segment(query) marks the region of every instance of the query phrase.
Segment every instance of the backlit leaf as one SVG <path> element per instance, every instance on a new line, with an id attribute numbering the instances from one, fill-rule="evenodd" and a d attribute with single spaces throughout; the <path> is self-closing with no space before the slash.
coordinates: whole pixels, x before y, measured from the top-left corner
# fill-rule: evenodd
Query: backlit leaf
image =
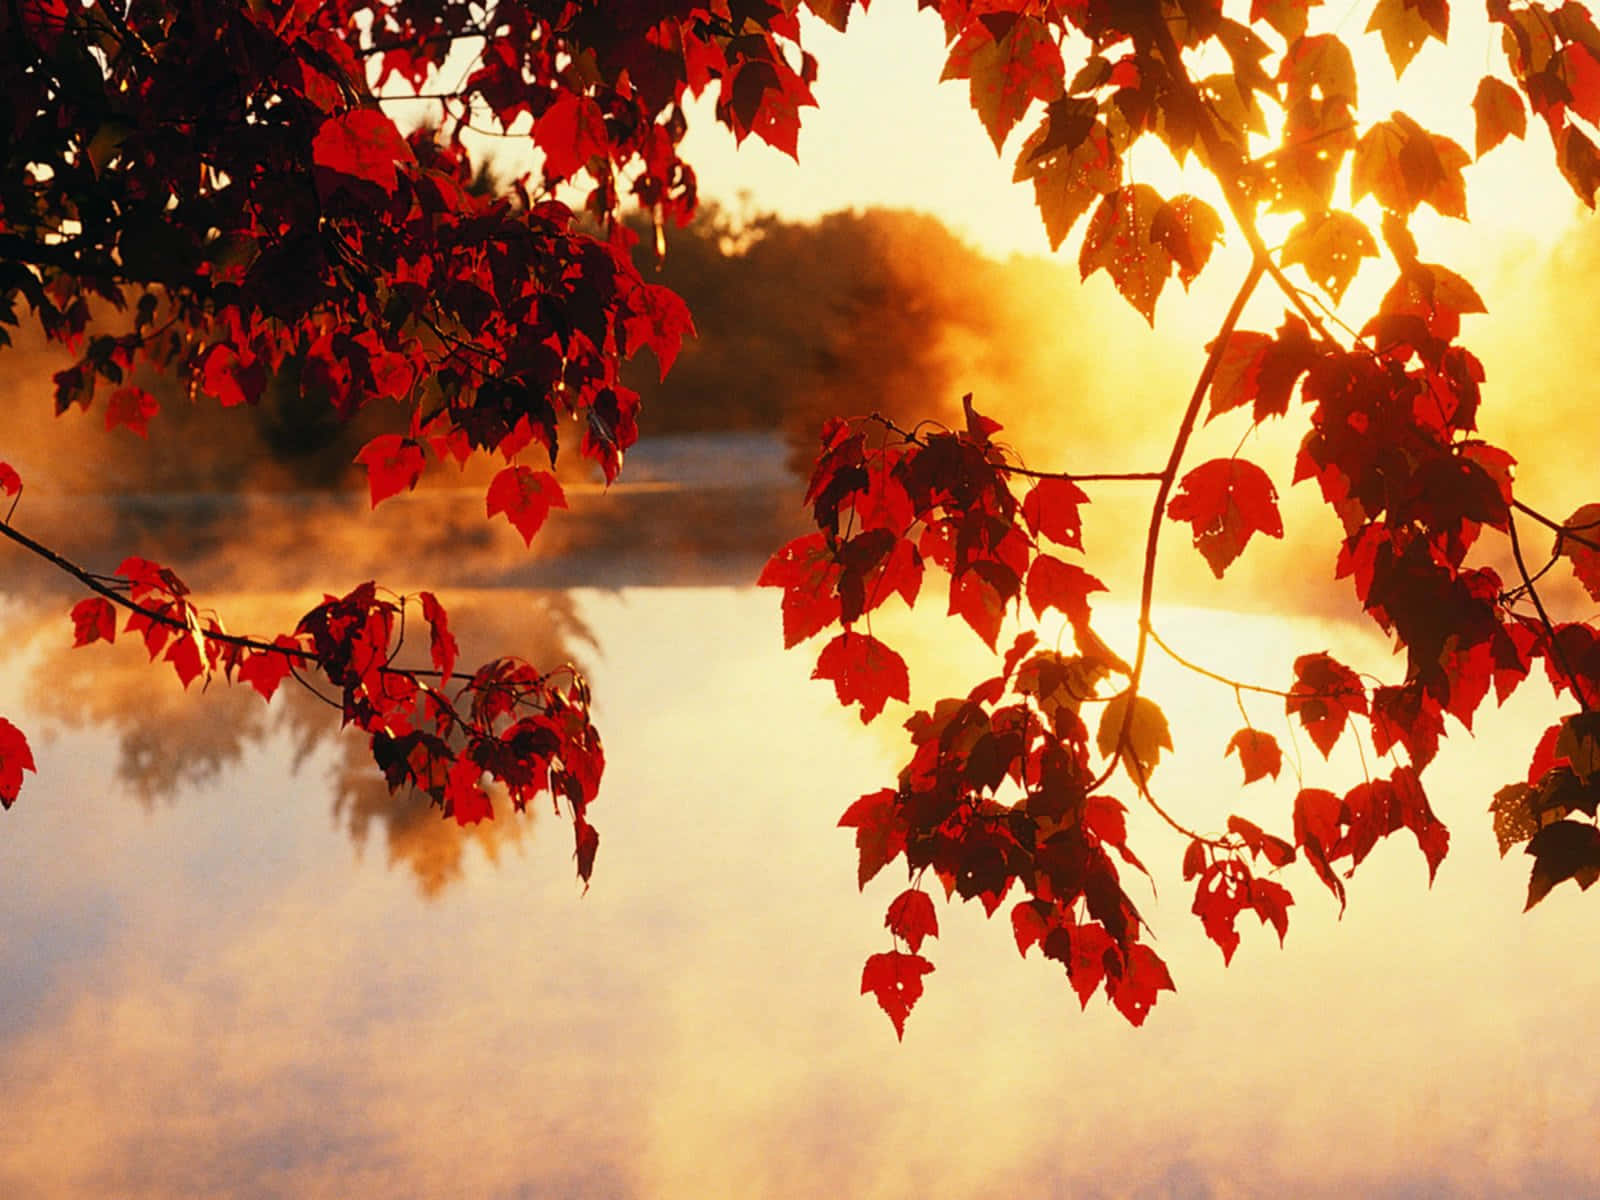
<path id="1" fill-rule="evenodd" d="M 568 508 L 564 492 L 554 476 L 545 471 L 535 471 L 523 465 L 512 465 L 501 470 L 491 482 L 486 494 L 486 512 L 490 518 L 502 512 L 529 545 L 553 508 Z"/>
<path id="2" fill-rule="evenodd" d="M 1033 99 L 1052 100 L 1060 96 L 1065 83 L 1061 53 L 1043 22 L 1034 16 L 1006 14 L 1005 28 L 983 20 L 971 23 L 951 51 L 940 80 L 970 78 L 971 102 L 998 152 L 1011 131 Z"/>
<path id="3" fill-rule="evenodd" d="M 1227 744 L 1225 755 L 1237 752 L 1243 769 L 1245 784 L 1269 776 L 1275 778 L 1279 775 L 1282 763 L 1282 752 L 1276 740 L 1271 734 L 1250 728 L 1244 728 L 1236 732 Z"/>
<path id="4" fill-rule="evenodd" d="M 1023 147 L 1013 180 L 1031 179 L 1035 203 L 1041 215 L 1052 250 L 1058 249 L 1076 223 L 1096 200 L 1115 191 L 1120 183 L 1121 162 L 1104 125 L 1096 124 L 1082 140 L 1069 150 L 1061 149 L 1032 157 L 1036 144 L 1042 144 L 1048 133 L 1048 126 L 1041 126 Z"/>
<path id="5" fill-rule="evenodd" d="M 913 953 L 918 952 L 925 937 L 938 937 L 937 917 L 932 900 L 926 892 L 913 888 L 902 892 L 889 906 L 884 923 L 893 935 L 903 940 Z"/>
<path id="6" fill-rule="evenodd" d="M 840 705 L 861 704 L 860 719 L 867 724 L 880 713 L 889 699 L 909 701 L 909 682 L 906 664 L 900 655 L 873 636 L 854 630 L 849 630 L 831 640 L 821 652 L 811 678 L 832 680 Z"/>
<path id="7" fill-rule="evenodd" d="M 115 639 L 117 615 L 111 600 L 98 596 L 85 599 L 76 604 L 70 613 L 75 629 L 74 647 L 101 640 L 112 643 Z"/>
<path id="8" fill-rule="evenodd" d="M 1363 223 L 1350 214 L 1335 210 L 1310 216 L 1292 230 L 1284 243 L 1281 259 L 1283 265 L 1302 264 L 1313 282 L 1329 294 L 1335 304 L 1340 302 L 1346 290 L 1357 274 L 1362 257 L 1378 257 L 1379 251 L 1376 241 Z"/>
<path id="9" fill-rule="evenodd" d="M 1379 0 L 1366 29 L 1380 34 L 1398 80 L 1426 40 L 1431 37 L 1445 43 L 1448 36 L 1449 17 L 1448 0 Z"/>
<path id="10" fill-rule="evenodd" d="M 1522 97 L 1515 88 L 1492 76 L 1484 76 L 1480 81 L 1472 103 L 1475 119 L 1475 156 L 1479 158 L 1500 144 L 1508 136 L 1525 137 L 1527 117 Z"/>
<path id="11" fill-rule="evenodd" d="M 1104 268 L 1123 297 L 1153 325 L 1156 301 L 1175 264 L 1167 248 L 1152 239 L 1152 223 L 1164 205 L 1161 196 L 1148 184 L 1135 184 L 1105 196 L 1091 219 L 1079 257 L 1080 274 L 1083 279 Z"/>
<path id="12" fill-rule="evenodd" d="M 383 434 L 369 441 L 357 455 L 355 461 L 367 469 L 371 507 L 376 508 L 380 502 L 403 491 L 414 489 L 426 463 L 422 446 L 414 440 L 395 434 Z"/>
<path id="13" fill-rule="evenodd" d="M 1530 909 L 1545 897 L 1555 885 L 1568 879 L 1576 880 L 1581 890 L 1587 890 L 1600 876 L 1600 828 L 1585 822 L 1561 820 L 1543 829 L 1532 837 L 1525 852 L 1536 859 L 1531 874 L 1525 910 Z M 3 797 L 3 783 L 0 783 L 0 797 Z"/>
<path id="14" fill-rule="evenodd" d="M 0 807 L 8 809 L 17 798 L 22 784 L 24 771 L 36 771 L 35 761 L 26 738 L 18 728 L 5 718 L 0 718 Z"/>
<path id="15" fill-rule="evenodd" d="M 1131 775 L 1142 785 L 1157 764 L 1163 750 L 1172 750 L 1173 746 L 1166 717 L 1154 702 L 1143 696 L 1131 698 L 1126 691 L 1108 701 L 1102 714 L 1097 733 L 1097 745 L 1102 756 L 1110 759 L 1122 746 L 1123 760 Z M 1124 721 L 1127 725 L 1125 738 L 1123 734 Z"/>
<path id="16" fill-rule="evenodd" d="M 1191 522 L 1195 543 L 1218 578 L 1239 555 L 1255 532 L 1281 539 L 1283 528 L 1272 481 L 1260 467 L 1243 459 L 1214 459 L 1190 471 L 1181 481 L 1166 513 L 1171 519 Z"/>
<path id="17" fill-rule="evenodd" d="M 861 995 L 871 993 L 895 1027 L 898 1039 L 903 1039 L 906 1018 L 923 993 L 923 977 L 934 970 L 933 965 L 919 955 L 895 951 L 871 955 L 865 963 L 861 984 Z"/>

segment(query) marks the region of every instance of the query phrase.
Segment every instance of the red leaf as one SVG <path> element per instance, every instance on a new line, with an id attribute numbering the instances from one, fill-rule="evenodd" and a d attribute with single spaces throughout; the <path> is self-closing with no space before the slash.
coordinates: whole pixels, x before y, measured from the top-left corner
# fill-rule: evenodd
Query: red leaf
<path id="1" fill-rule="evenodd" d="M 937 916 L 931 899 L 927 893 L 913 888 L 902 892 L 889 906 L 884 923 L 894 936 L 904 940 L 912 952 L 918 952 L 925 937 L 938 937 Z"/>
<path id="2" fill-rule="evenodd" d="M 425 460 L 421 444 L 411 439 L 395 434 L 383 434 L 369 441 L 353 460 L 367 467 L 371 507 L 375 509 L 380 502 L 402 491 L 414 488 L 424 468 Z"/>
<path id="3" fill-rule="evenodd" d="M 861 984 L 861 994 L 874 993 L 880 1006 L 894 1025 L 898 1038 L 903 1040 L 905 1020 L 923 992 L 923 977 L 934 969 L 933 965 L 919 955 L 895 951 L 871 955 L 865 963 Z"/>
<path id="4" fill-rule="evenodd" d="M 667 287 L 647 283 L 635 292 L 632 300 L 633 312 L 626 321 L 626 338 L 630 353 L 641 345 L 650 348 L 658 362 L 660 379 L 664 379 L 676 360 L 685 335 L 696 336 L 696 330 L 689 310 L 680 297 Z"/>
<path id="5" fill-rule="evenodd" d="M 1133 1026 L 1141 1026 L 1161 990 L 1176 991 L 1166 964 L 1148 945 L 1137 943 L 1130 947 L 1122 975 L 1109 977 L 1107 985 L 1113 1004 Z"/>
<path id="6" fill-rule="evenodd" d="M 1358 675 L 1324 653 L 1299 656 L 1295 664 L 1295 681 L 1286 700 L 1286 713 L 1297 715 L 1318 748 L 1327 758 L 1343 730 L 1349 715 L 1368 712 L 1368 701 Z"/>
<path id="7" fill-rule="evenodd" d="M 446 808 L 459 825 L 463 826 L 494 817 L 490 797 L 481 785 L 482 769 L 479 764 L 463 754 L 452 763 L 446 782 Z"/>
<path id="8" fill-rule="evenodd" d="M 21 479 L 17 472 L 7 463 L 0 460 L 0 491 L 7 495 L 14 495 L 20 492 L 22 485 Z"/>
<path id="9" fill-rule="evenodd" d="M 1252 822 L 1235 815 L 1229 817 L 1228 832 L 1239 836 L 1253 856 L 1264 854 L 1270 864 L 1275 867 L 1283 867 L 1296 858 L 1294 848 L 1287 842 L 1272 835 L 1267 834 Z"/>
<path id="10" fill-rule="evenodd" d="M 8 809 L 16 799 L 23 781 L 22 771 L 37 771 L 28 742 L 20 730 L 6 719 L 0 717 L 0 806 Z"/>
<path id="11" fill-rule="evenodd" d="M 859 852 L 858 887 L 863 888 L 882 868 L 905 850 L 905 830 L 898 820 L 896 812 L 897 791 L 891 787 L 864 795 L 849 807 L 839 820 L 839 827 L 856 828 L 856 844 Z"/>
<path id="12" fill-rule="evenodd" d="M 277 688 L 298 660 L 297 656 L 266 651 L 254 651 L 241 662 L 237 674 L 237 679 L 254 687 L 266 700 L 270 700 Z M 289 650 L 298 650 L 301 646 L 296 640 L 286 635 L 278 635 L 273 644 Z"/>
<path id="13" fill-rule="evenodd" d="M 142 438 L 147 438 L 149 419 L 159 411 L 159 403 L 151 394 L 141 388 L 129 386 L 117 389 L 111 396 L 106 412 L 105 425 L 108 430 L 120 425 L 126 427 Z"/>
<path id="14" fill-rule="evenodd" d="M 833 639 L 822 650 L 811 678 L 833 680 L 840 705 L 861 704 L 860 716 L 863 723 L 869 722 L 881 712 L 888 699 L 909 700 L 909 682 L 906 664 L 899 654 L 870 635 L 854 631 L 847 631 Z"/>
<path id="15" fill-rule="evenodd" d="M 1069 479 L 1047 478 L 1038 481 L 1022 501 L 1022 512 L 1030 532 L 1072 549 L 1082 550 L 1080 505 L 1090 502 L 1089 497 Z"/>
<path id="16" fill-rule="evenodd" d="M 114 643 L 116 631 L 116 609 L 110 601 L 102 597 L 91 597 L 77 603 L 70 612 L 75 628 L 74 646 L 82 646 L 98 640 Z"/>
<path id="17" fill-rule="evenodd" d="M 195 630 L 191 629 L 177 636 L 167 648 L 164 659 L 172 664 L 185 689 L 204 672 L 200 637 Z"/>
<path id="18" fill-rule="evenodd" d="M 961 616 L 993 651 L 995 647 L 1005 613 L 1006 602 L 999 590 L 975 569 L 969 568 L 951 577 L 948 614 Z"/>
<path id="19" fill-rule="evenodd" d="M 781 602 L 785 648 L 791 648 L 833 624 L 841 616 L 841 605 L 834 588 L 842 569 L 833 559 L 824 535 L 819 532 L 798 538 L 785 545 L 769 559 L 757 581 L 758 586 L 783 587 L 784 594 Z"/>
<path id="20" fill-rule="evenodd" d="M 487 490 L 486 507 L 488 517 L 502 512 L 522 536 L 528 546 L 545 521 L 551 508 L 567 509 L 565 494 L 557 481 L 549 472 L 535 471 L 521 464 L 505 468 L 496 475 Z"/>
<path id="21" fill-rule="evenodd" d="M 1041 553 L 1035 559 L 1028 573 L 1026 589 L 1029 603 L 1036 617 L 1042 617 L 1045 609 L 1053 607 L 1066 614 L 1074 628 L 1087 627 L 1090 616 L 1088 597 L 1092 592 L 1107 590 L 1100 580 L 1078 567 Z"/>
<path id="22" fill-rule="evenodd" d="M 1168 517 L 1192 523 L 1195 542 L 1218 578 L 1238 556 L 1256 531 L 1281 539 L 1284 530 L 1277 507 L 1275 490 L 1267 474 L 1255 464 L 1239 459 L 1214 459 L 1190 471 L 1179 484 L 1179 491 L 1169 504 Z"/>
<path id="23" fill-rule="evenodd" d="M 387 195 L 393 195 L 397 186 L 397 163 L 415 161 L 412 151 L 391 120 L 375 107 L 357 109 L 324 119 L 312 143 L 312 154 L 317 173 L 318 190 L 327 196 L 347 186 L 343 180 L 354 179 L 375 185 Z"/>
<path id="24" fill-rule="evenodd" d="M 545 153 L 544 172 L 549 178 L 570 178 L 592 158 L 608 156 L 610 140 L 604 122 L 604 114 L 594 99 L 562 89 L 553 103 L 533 125 L 533 138 Z"/>
<path id="25" fill-rule="evenodd" d="M 457 641 L 449 629 L 447 613 L 432 592 L 422 590 L 420 597 L 423 615 L 430 627 L 430 651 L 433 664 L 441 673 L 441 685 L 448 682 L 459 653 Z"/>
<path id="26" fill-rule="evenodd" d="M 1244 771 L 1244 782 L 1247 784 L 1267 776 L 1277 778 L 1281 770 L 1282 756 L 1280 747 L 1272 735 L 1249 728 L 1244 728 L 1235 733 L 1225 749 L 1225 756 L 1237 751 Z"/>

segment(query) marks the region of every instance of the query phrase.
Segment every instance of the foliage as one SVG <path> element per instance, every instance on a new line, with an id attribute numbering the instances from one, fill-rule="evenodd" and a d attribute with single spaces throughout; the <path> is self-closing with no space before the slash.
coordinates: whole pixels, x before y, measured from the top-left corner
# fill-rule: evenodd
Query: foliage
<path id="1" fill-rule="evenodd" d="M 866 722 L 912 691 L 905 659 L 870 628 L 881 604 L 943 602 L 997 657 L 993 676 L 910 717 L 911 754 L 897 781 L 850 805 L 862 884 L 903 857 L 910 879 L 885 919 L 895 947 L 868 958 L 862 980 L 901 1033 L 933 966 L 919 951 L 938 930 L 928 885 L 1008 913 L 1018 948 L 1059 961 L 1083 1004 L 1099 990 L 1135 1025 L 1173 982 L 1124 883 L 1145 865 L 1128 839 L 1127 802 L 1147 805 L 1178 832 L 1201 926 L 1230 960 L 1246 909 L 1284 938 L 1293 896 L 1274 876 L 1300 859 L 1343 902 L 1348 876 L 1384 837 L 1409 829 L 1432 873 L 1449 846 L 1421 782 L 1449 718 L 1467 726 L 1491 689 L 1502 702 L 1537 666 L 1574 707 L 1537 745 L 1526 778 L 1495 795 L 1492 820 L 1503 851 L 1523 841 L 1534 860 L 1529 907 L 1562 882 L 1599 879 L 1600 627 L 1550 614 L 1537 582 L 1562 561 L 1599 596 L 1593 505 L 1556 522 L 1514 494 L 1512 457 L 1476 435 L 1483 367 L 1456 338 L 1483 301 L 1459 273 L 1423 259 L 1409 222 L 1419 206 L 1464 221 L 1470 153 L 1402 113 L 1363 120 L 1356 58 L 1308 4 L 1256 0 L 1245 19 L 1208 0 L 924 0 L 945 24 L 948 78 L 968 81 L 974 110 L 997 148 L 1039 112 L 1015 160 L 1055 247 L 1075 239 L 1081 275 L 1102 272 L 1151 324 L 1166 284 L 1217 271 L 1219 240 L 1241 238 L 1250 258 L 1158 470 L 1115 475 L 1024 468 L 969 396 L 947 427 L 879 417 L 827 422 L 806 499 L 819 529 L 778 551 L 760 581 L 779 589 L 786 644 L 826 634 L 815 669 Z M 103 402 L 108 420 L 149 436 L 162 412 L 136 372 L 163 371 L 226 408 L 258 404 L 276 379 L 341 418 L 396 403 L 406 422 L 360 449 L 374 504 L 412 487 L 433 464 L 501 454 L 485 503 L 530 541 L 564 494 L 551 473 L 564 436 L 611 481 L 636 437 L 638 400 L 619 364 L 646 346 L 665 374 L 693 323 L 675 294 L 639 274 L 623 191 L 661 228 L 693 217 L 695 176 L 678 155 L 688 95 L 714 94 L 717 119 L 792 154 L 816 70 L 795 12 L 779 0 L 478 6 L 434 0 L 262 0 L 186 6 L 19 0 L 0 8 L 4 168 L 0 181 L 0 319 L 17 324 L 19 304 L 78 358 L 54 380 L 57 410 Z M 132 556 L 110 577 L 80 569 L 18 530 L 8 513 L 0 533 L 77 577 L 93 593 L 70 614 L 78 644 L 134 634 L 188 684 L 221 675 L 270 696 L 287 676 L 318 671 L 391 787 L 414 786 L 462 824 L 493 816 L 485 775 L 501 782 L 518 807 L 545 793 L 568 807 L 579 873 L 588 879 L 599 839 L 588 819 L 604 760 L 581 677 L 504 658 L 461 673 L 448 617 L 435 596 L 395 597 L 368 583 L 325 601 L 275 638 L 230 635 L 170 568 Z M 1191 829 L 1152 785 L 1172 737 L 1156 700 L 1144 694 L 1162 529 L 1179 522 L 1219 577 L 1261 536 L 1283 536 L 1275 481 L 1241 456 L 1185 464 L 1200 415 L 1252 426 L 1287 416 L 1307 414 L 1293 482 L 1312 482 L 1343 524 L 1334 562 L 1371 618 L 1406 651 L 1403 679 L 1375 684 L 1325 653 L 1305 653 L 1278 690 L 1217 677 L 1223 687 L 1273 692 L 1322 753 L 1363 734 L 1386 765 L 1343 795 L 1300 782 L 1280 836 L 1234 815 L 1219 832 Z M 1561 175 L 1591 207 L 1600 181 L 1600 35 L 1583 5 L 1490 2 L 1503 51 L 1472 97 L 1478 157 L 1542 119 Z M 1095 631 L 1093 600 L 1104 588 L 1082 559 L 1079 512 L 1094 485 L 1114 478 L 1152 485 L 1136 639 L 1126 659 Z M 462 134 L 479 121 L 532 139 L 543 167 L 499 196 L 482 190 Z M 1401 76 L 1425 42 L 1448 37 L 1448 5 L 1381 1 L 1368 23 Z M 1162 194 L 1129 167 L 1155 146 L 1196 167 L 1217 198 Z M 1369 259 L 1394 279 L 1376 312 L 1352 329 L 1333 310 Z M 1277 739 L 1248 725 L 1229 740 L 1248 784 L 1281 772 Z M 13 803 L 33 760 L 22 731 L 0 720 L 0 803 Z M 1024 605 L 1071 630 L 1070 653 L 1008 628 Z M 1247 302 L 1267 281 L 1287 308 L 1275 331 L 1239 328 Z M 437 122 L 402 132 L 390 102 L 409 92 L 437 104 Z M 1529 569 L 1518 519 L 1556 532 L 1550 564 Z M 409 614 L 429 627 L 426 666 L 400 658 Z M 813 14 L 844 29 L 851 0 L 806 0 Z M 1261 234 L 1265 213 L 1296 222 L 1277 250 Z M 116 333 L 91 324 L 91 301 L 120 313 Z M 586 225 L 558 198 L 582 181 Z M 1502 544 L 1516 568 L 1509 583 L 1488 561 Z M 23 480 L 0 466 L 0 490 L 20 498 Z"/>

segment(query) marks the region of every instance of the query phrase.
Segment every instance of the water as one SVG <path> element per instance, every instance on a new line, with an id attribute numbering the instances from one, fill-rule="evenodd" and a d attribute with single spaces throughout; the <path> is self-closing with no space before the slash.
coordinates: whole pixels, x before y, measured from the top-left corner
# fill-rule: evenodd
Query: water
<path id="1" fill-rule="evenodd" d="M 1600 1085 L 1584 1066 L 1600 972 L 1594 900 L 1565 885 L 1525 916 L 1526 859 L 1498 860 L 1485 807 L 1553 712 L 1535 693 L 1451 742 L 1428 776 L 1454 845 L 1430 894 L 1420 853 L 1404 833 L 1378 849 L 1354 879 L 1346 916 L 1300 866 L 1287 876 L 1296 897 L 1286 949 L 1247 915 L 1232 968 L 1202 935 L 1177 870 L 1183 845 L 1136 818 L 1158 895 L 1135 890 L 1179 985 L 1135 1031 L 1097 996 L 1083 1013 L 1056 964 L 1018 958 L 1005 920 L 940 905 L 941 936 L 923 950 L 937 965 L 902 1043 L 858 984 L 863 957 L 889 946 L 882 909 L 902 885 L 893 867 L 858 895 L 852 837 L 835 822 L 850 800 L 891 780 L 902 745 L 891 714 L 866 729 L 809 676 L 811 656 L 781 651 L 775 594 L 725 586 L 541 593 L 487 589 L 446 596 L 459 622 L 504 649 L 570 650 L 591 669 L 611 766 L 593 816 L 603 840 L 588 894 L 574 878 L 570 828 L 546 811 L 462 835 L 427 811 L 388 805 L 324 711 L 287 695 L 268 708 L 247 693 L 185 694 L 134 645 L 67 651 L 66 595 L 14 599 L 0 710 L 32 735 L 40 767 L 0 830 L 0 1194 L 8 1196 L 1005 1196 L 1550 1195 L 1600 1191 L 1590 1140 Z M 1200 822 L 1234 809 L 1286 833 L 1290 783 L 1237 789 L 1238 764 L 1220 753 L 1238 718 L 1228 694 L 1159 667 L 1155 679 L 1182 756 L 1155 774 L 1165 802 Z M 1359 631 L 1314 622 L 1175 610 L 1162 633 L 1194 657 L 1268 679 L 1304 649 L 1384 662 L 1388 652 Z M 963 653 L 945 626 L 900 628 L 925 687 L 958 687 Z M 295 612 L 296 597 L 266 591 L 217 597 L 224 613 Z M 1357 766 L 1307 760 L 1308 782 L 1334 786 Z M 1257 725 L 1281 731 L 1269 705 L 1251 706 Z"/>

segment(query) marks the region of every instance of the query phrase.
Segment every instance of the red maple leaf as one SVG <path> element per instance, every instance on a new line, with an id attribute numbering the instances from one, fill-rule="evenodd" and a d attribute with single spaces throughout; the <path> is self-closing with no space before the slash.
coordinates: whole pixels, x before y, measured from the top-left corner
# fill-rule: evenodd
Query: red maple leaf
<path id="1" fill-rule="evenodd" d="M 397 186 L 397 163 L 415 161 L 414 155 L 392 120 L 376 107 L 356 109 L 325 118 L 312 141 L 312 154 L 318 190 L 325 196 L 348 189 L 348 181 L 355 180 L 375 185 L 386 195 L 393 195 Z"/>
<path id="2" fill-rule="evenodd" d="M 419 596 L 424 617 L 430 628 L 430 652 L 433 663 L 442 676 L 441 683 L 447 683 L 453 671 L 459 651 L 457 642 L 449 627 L 447 613 L 432 592 L 422 591 Z"/>
<path id="3" fill-rule="evenodd" d="M 486 494 L 486 510 L 489 517 L 502 512 L 529 545 L 553 508 L 567 509 L 567 503 L 563 490 L 553 475 L 544 471 L 535 471 L 523 465 L 513 465 L 501 470 L 491 482 Z"/>
<path id="4" fill-rule="evenodd" d="M 905 1020 L 923 992 L 923 977 L 934 969 L 932 964 L 919 955 L 895 951 L 871 955 L 865 963 L 861 984 L 861 995 L 872 993 L 896 1029 L 897 1038 L 903 1040 Z"/>
<path id="5" fill-rule="evenodd" d="M 254 687 L 266 700 L 270 700 L 283 679 L 288 676 L 298 659 L 298 655 L 261 650 L 251 652 L 238 666 L 237 679 Z M 273 644 L 289 651 L 299 651 L 302 647 L 297 640 L 287 635 L 278 635 Z"/>
<path id="6" fill-rule="evenodd" d="M 84 599 L 74 606 L 70 613 L 75 629 L 74 646 L 82 646 L 98 640 L 114 643 L 116 632 L 116 611 L 114 605 L 106 598 L 97 596 Z"/>
<path id="7" fill-rule="evenodd" d="M 483 771 L 479 764 L 463 754 L 451 764 L 446 782 L 446 808 L 459 825 L 463 826 L 494 817 L 491 801 L 481 782 Z"/>
<path id="8" fill-rule="evenodd" d="M 21 479 L 15 469 L 8 463 L 0 461 L 0 491 L 7 495 L 14 495 L 20 492 L 22 485 Z"/>
<path id="9" fill-rule="evenodd" d="M 840 705 L 859 703 L 861 721 L 866 724 L 879 714 L 889 698 L 909 701 L 909 682 L 906 664 L 898 653 L 869 634 L 848 630 L 830 641 L 821 652 L 811 678 L 833 680 Z"/>
<path id="10" fill-rule="evenodd" d="M 608 156 L 609 140 L 602 111 L 594 99 L 563 90 L 533 125 L 533 137 L 545 154 L 544 171 L 547 177 L 554 179 L 570 178 L 593 158 Z"/>
<path id="11" fill-rule="evenodd" d="M 803 536 L 788 543 L 768 559 L 757 581 L 758 586 L 782 587 L 784 591 L 781 603 L 785 648 L 791 648 L 831 625 L 841 614 L 840 600 L 834 589 L 843 569 L 834 559 L 824 535 L 820 532 Z"/>
<path id="12" fill-rule="evenodd" d="M 117 389 L 112 393 L 106 410 L 105 423 L 107 430 L 123 425 L 142 438 L 148 438 L 148 421 L 159 411 L 159 403 L 150 393 L 141 388 L 130 386 Z"/>
<path id="13" fill-rule="evenodd" d="M 1070 480 L 1059 478 L 1046 478 L 1038 481 L 1022 500 L 1022 512 L 1030 532 L 1072 549 L 1082 550 L 1080 506 L 1089 502 L 1089 497 Z"/>
<path id="14" fill-rule="evenodd" d="M 1225 755 L 1237 752 L 1244 772 L 1244 782 L 1247 784 L 1267 776 L 1277 778 L 1281 770 L 1282 754 L 1276 739 L 1269 734 L 1252 728 L 1244 728 L 1236 732 L 1227 744 Z"/>
<path id="15" fill-rule="evenodd" d="M 1368 701 L 1358 675 L 1325 653 L 1301 655 L 1295 662 L 1295 681 L 1286 699 L 1286 712 L 1292 716 L 1298 716 L 1317 747 L 1327 758 L 1343 730 L 1350 714 L 1368 712 Z"/>
<path id="16" fill-rule="evenodd" d="M 369 441 L 356 456 L 355 461 L 367 468 L 371 507 L 375 509 L 380 502 L 402 491 L 414 489 L 426 463 L 421 445 L 417 441 L 395 434 L 383 434 Z"/>
<path id="17" fill-rule="evenodd" d="M 1046 608 L 1055 608 L 1066 614 L 1074 629 L 1087 627 L 1090 616 L 1088 597 L 1093 592 L 1107 590 L 1101 581 L 1083 569 L 1045 554 L 1039 554 L 1034 560 L 1029 570 L 1026 587 L 1028 601 L 1036 617 L 1042 616 Z"/>
<path id="18" fill-rule="evenodd" d="M 896 804 L 898 794 L 894 788 L 885 788 L 862 796 L 847 809 L 838 822 L 840 827 L 855 828 L 858 853 L 858 887 L 862 888 L 886 865 L 906 849 L 905 830 L 897 815 Z"/>
<path id="19" fill-rule="evenodd" d="M 1179 490 L 1168 505 L 1168 517 L 1192 523 L 1195 542 L 1218 579 L 1239 555 L 1255 531 L 1280 539 L 1284 532 L 1271 480 L 1261 468 L 1243 459 L 1214 459 L 1190 471 L 1179 484 Z"/>
<path id="20" fill-rule="evenodd" d="M 925 937 L 938 937 L 938 925 L 936 912 L 931 898 L 926 892 L 912 888 L 901 893 L 889 906 L 884 923 L 894 936 L 905 941 L 911 952 L 918 952 Z"/>
<path id="21" fill-rule="evenodd" d="M 22 771 L 37 771 L 28 742 L 20 730 L 6 719 L 0 717 L 0 806 L 8 809 L 17 797 L 23 780 Z"/>

